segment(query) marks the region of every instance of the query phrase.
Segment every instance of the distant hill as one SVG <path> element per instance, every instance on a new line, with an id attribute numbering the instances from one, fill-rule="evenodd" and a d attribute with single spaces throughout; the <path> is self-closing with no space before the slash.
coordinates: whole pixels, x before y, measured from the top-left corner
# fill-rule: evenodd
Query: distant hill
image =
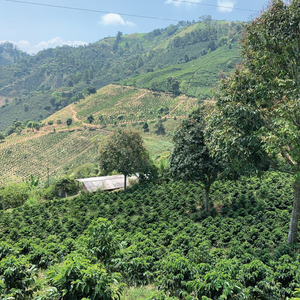
<path id="1" fill-rule="evenodd" d="M 2 103 L 0 110 L 0 131 L 4 131 L 15 120 L 24 121 L 28 119 L 41 120 L 66 106 L 73 101 L 75 96 L 88 86 L 93 86 L 98 89 L 114 82 L 119 82 L 123 85 L 130 85 L 142 88 L 149 88 L 159 91 L 168 91 L 166 84 L 167 77 L 172 76 L 178 77 L 181 93 L 205 99 L 210 98 L 210 88 L 218 83 L 219 78 L 229 73 L 239 59 L 238 41 L 242 27 L 240 22 L 210 21 L 203 22 L 180 22 L 176 25 L 171 25 L 164 29 L 157 29 L 147 34 L 139 33 L 124 36 L 120 31 L 116 37 L 104 39 L 90 45 L 75 47 L 66 46 L 42 51 L 33 56 L 26 57 L 15 64 L 0 68 L 0 99 L 7 98 L 9 103 Z"/>
<path id="2" fill-rule="evenodd" d="M 167 94 L 162 92 L 154 92 L 146 89 L 142 89 L 126 86 L 115 85 L 111 84 L 97 91 L 98 92 L 77 103 L 70 105 L 47 118 L 44 122 L 46 123 L 50 120 L 56 121 L 60 119 L 64 123 L 69 116 L 80 124 L 88 123 L 87 117 L 92 114 L 94 118 L 93 124 L 97 125 L 112 124 L 117 123 L 118 125 L 149 120 L 156 120 L 158 116 L 162 117 L 172 118 L 175 116 L 186 116 L 191 110 L 197 106 L 197 99 L 183 95 L 175 96 L 171 94 Z"/>
<path id="3" fill-rule="evenodd" d="M 42 121 L 42 127 L 38 131 L 28 128 L 24 128 L 17 134 L 15 133 L 6 138 L 4 142 L 0 143 L 0 177 L 2 181 L 15 176 L 25 179 L 31 174 L 45 179 L 49 168 L 50 175 L 57 176 L 65 174 L 68 170 L 84 164 L 97 162 L 97 146 L 91 142 L 94 137 L 105 137 L 119 126 L 123 127 L 132 126 L 142 134 L 147 149 L 154 160 L 170 153 L 172 149 L 172 133 L 179 124 L 181 118 L 187 115 L 190 110 L 197 106 L 197 99 L 181 95 L 175 97 L 169 94 L 131 87 L 116 85 L 109 85 L 80 101 L 69 105 Z M 165 129 L 165 134 L 157 134 L 155 125 L 160 118 Z M 73 120 L 71 126 L 67 128 L 66 121 L 69 117 Z M 91 125 L 87 119 L 91 114 L 95 118 Z M 143 125 L 147 121 L 149 131 L 144 132 Z"/>
<path id="4" fill-rule="evenodd" d="M 27 53 L 23 52 L 11 43 L 7 42 L 5 43 L 0 44 L 0 66 L 6 66 L 14 64 L 18 62 L 22 59 L 29 56 Z"/>

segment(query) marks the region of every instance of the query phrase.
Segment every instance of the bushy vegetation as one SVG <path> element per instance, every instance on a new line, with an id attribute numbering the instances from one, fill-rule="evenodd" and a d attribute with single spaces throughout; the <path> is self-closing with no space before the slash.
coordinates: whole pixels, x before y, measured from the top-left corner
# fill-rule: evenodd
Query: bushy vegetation
<path id="1" fill-rule="evenodd" d="M 284 299 L 292 296 L 294 289 L 300 287 L 298 244 L 288 245 L 286 243 L 292 199 L 292 178 L 274 173 L 268 173 L 262 178 L 243 178 L 238 181 L 216 182 L 211 189 L 211 209 L 208 213 L 204 209 L 204 187 L 197 183 L 172 182 L 155 185 L 137 186 L 128 190 L 126 194 L 122 191 L 113 193 L 91 194 L 83 194 L 70 200 L 55 200 L 36 206 L 25 205 L 10 212 L 1 211 L 0 232 L 2 243 L 0 248 L 1 266 L 9 259 L 28 267 L 35 265 L 45 277 L 43 289 L 35 294 L 45 298 L 38 299 L 58 299 L 64 290 L 69 294 L 62 299 L 73 299 L 70 293 L 76 292 L 80 285 L 82 296 L 91 299 L 96 291 L 87 287 L 97 285 L 112 294 L 122 291 L 121 281 L 129 286 L 154 284 L 161 292 L 155 292 L 151 299 L 168 296 L 177 299 L 201 299 L 205 296 L 211 299 L 260 299 Z M 117 279 L 119 285 L 111 285 L 113 278 Z M 6 267 L 1 267 L 1 277 L 6 276 L 4 271 Z M 107 218 L 110 222 L 99 218 Z M 66 289 L 65 284 L 71 284 Z"/>

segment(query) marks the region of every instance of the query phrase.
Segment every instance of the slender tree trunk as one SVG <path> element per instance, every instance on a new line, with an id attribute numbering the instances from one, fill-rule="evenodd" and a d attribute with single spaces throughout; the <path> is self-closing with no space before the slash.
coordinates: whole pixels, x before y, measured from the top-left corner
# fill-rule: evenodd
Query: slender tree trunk
<path id="1" fill-rule="evenodd" d="M 127 175 L 124 175 L 124 190 L 126 194 L 126 181 Z"/>
<path id="2" fill-rule="evenodd" d="M 296 243 L 297 241 L 298 225 L 300 210 L 300 182 L 297 178 L 296 180 L 294 190 L 294 200 L 293 207 L 290 224 L 288 236 L 288 243 Z"/>
<path id="3" fill-rule="evenodd" d="M 210 186 L 211 185 L 205 187 L 205 209 L 208 213 L 209 207 L 209 196 Z"/>

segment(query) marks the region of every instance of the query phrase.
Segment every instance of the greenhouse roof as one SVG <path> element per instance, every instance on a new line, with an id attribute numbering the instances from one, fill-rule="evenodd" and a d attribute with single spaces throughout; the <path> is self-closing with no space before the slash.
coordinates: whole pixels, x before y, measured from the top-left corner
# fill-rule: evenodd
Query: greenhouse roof
<path id="1" fill-rule="evenodd" d="M 106 190 L 110 190 L 119 189 L 124 187 L 124 175 L 115 175 L 111 176 L 107 176 L 95 177 L 80 179 L 75 179 L 78 181 L 83 183 L 83 189 L 88 191 L 90 192 L 94 192 L 100 189 L 104 191 Z M 127 176 L 127 186 L 129 186 L 129 179 Z M 136 175 L 129 178 L 133 178 L 136 179 Z"/>

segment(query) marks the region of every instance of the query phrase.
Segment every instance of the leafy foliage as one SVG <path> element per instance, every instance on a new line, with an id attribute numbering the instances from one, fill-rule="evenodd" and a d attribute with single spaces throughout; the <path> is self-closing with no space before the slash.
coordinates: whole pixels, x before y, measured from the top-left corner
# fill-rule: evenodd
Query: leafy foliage
<path id="1" fill-rule="evenodd" d="M 13 64 L 19 62 L 21 59 L 30 56 L 26 53 L 21 51 L 15 46 L 11 43 L 7 42 L 0 44 L 0 65 L 5 66 Z"/>
<path id="2" fill-rule="evenodd" d="M 74 253 L 66 258 L 64 265 L 60 268 L 54 268 L 48 272 L 47 278 L 50 284 L 55 287 L 60 291 L 64 300 L 73 300 L 87 298 L 92 300 L 99 299 L 113 300 L 120 296 L 120 290 L 114 286 L 114 284 L 121 281 L 121 275 L 116 273 L 109 275 L 101 264 L 93 264 L 85 257 L 79 254 Z"/>
<path id="3" fill-rule="evenodd" d="M 150 160 L 149 155 L 144 147 L 142 138 L 137 131 L 120 129 L 115 131 L 100 148 L 99 151 L 100 168 L 107 172 L 111 172 L 115 170 L 119 173 L 124 174 L 124 188 L 126 192 L 126 177 L 138 172 L 146 175 L 150 165 Z"/>
<path id="4" fill-rule="evenodd" d="M 222 164 L 218 160 L 211 157 L 205 143 L 204 134 L 205 124 L 203 107 L 201 107 L 191 113 L 187 118 L 183 120 L 180 126 L 174 135 L 173 140 L 175 145 L 170 157 L 170 170 L 173 177 L 187 180 L 200 181 L 204 184 L 206 193 L 205 209 L 208 211 L 209 199 L 209 191 L 211 186 L 216 179 L 223 168 Z"/>
<path id="5" fill-rule="evenodd" d="M 35 270 L 34 266 L 30 265 L 25 258 L 17 258 L 11 255 L 6 258 L 2 259 L 0 263 L 0 278 L 1 282 L 0 289 L 0 294 L 2 299 L 32 299 L 33 291 L 32 287 L 34 283 Z"/>
<path id="6" fill-rule="evenodd" d="M 20 206 L 26 202 L 27 199 L 28 201 L 29 195 L 29 189 L 27 183 L 23 182 L 24 183 L 16 182 L 11 182 L 10 184 L 3 186 L 0 187 L 0 201 L 1 209 L 5 209 L 12 208 Z"/>
<path id="7" fill-rule="evenodd" d="M 296 45 L 299 39 L 299 1 L 293 1 L 288 5 L 281 1 L 273 0 L 268 9 L 246 26 L 246 32 L 242 44 L 242 54 L 245 59 L 244 63 L 236 69 L 230 78 L 223 80 L 219 92 L 216 96 L 216 112 L 210 117 L 208 134 L 212 153 L 217 157 L 226 158 L 229 166 L 239 173 L 250 173 L 264 171 L 267 164 L 280 171 L 295 175 L 295 190 L 294 207 L 292 211 L 288 242 L 293 243 L 297 242 L 298 223 L 300 211 L 300 184 L 299 169 L 300 165 L 299 148 L 300 137 L 298 120 L 300 111 L 299 104 L 298 72 L 299 64 L 298 58 L 299 50 Z"/>

